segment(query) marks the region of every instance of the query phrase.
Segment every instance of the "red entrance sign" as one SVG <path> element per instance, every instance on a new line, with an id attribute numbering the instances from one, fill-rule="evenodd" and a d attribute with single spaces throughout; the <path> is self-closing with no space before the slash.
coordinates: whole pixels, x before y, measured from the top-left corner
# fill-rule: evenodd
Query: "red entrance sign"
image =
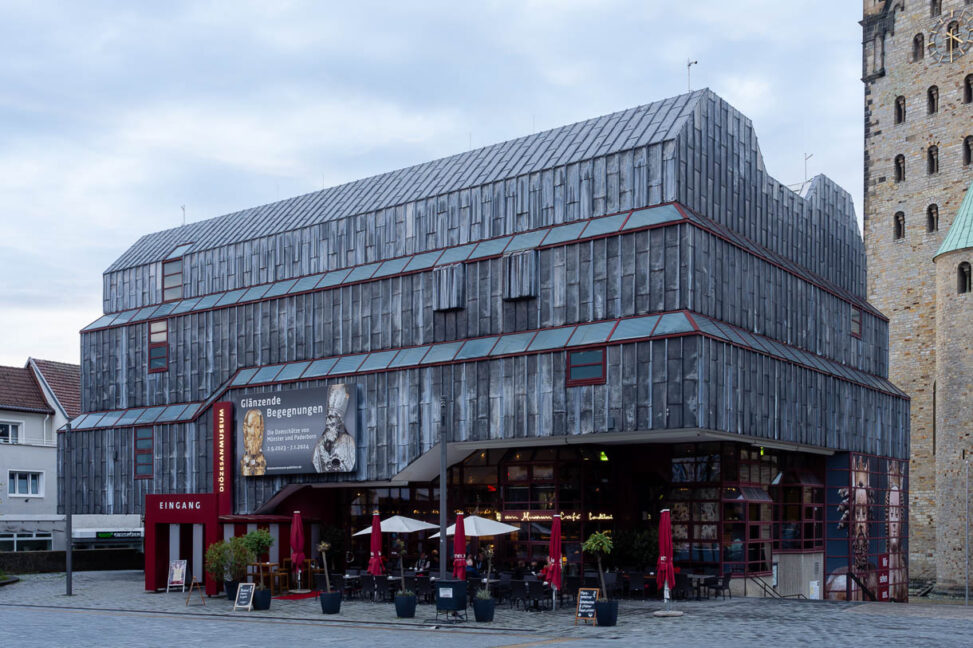
<path id="1" fill-rule="evenodd" d="M 217 507 L 219 515 L 229 515 L 233 513 L 232 481 L 232 432 L 233 404 L 229 402 L 220 402 L 213 405 L 213 426 L 214 454 L 213 491 L 217 496 Z"/>

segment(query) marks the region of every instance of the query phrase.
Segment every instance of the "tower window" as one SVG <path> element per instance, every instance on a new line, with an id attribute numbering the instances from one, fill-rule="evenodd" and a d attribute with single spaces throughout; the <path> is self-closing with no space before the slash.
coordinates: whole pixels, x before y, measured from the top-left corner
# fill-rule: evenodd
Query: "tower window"
<path id="1" fill-rule="evenodd" d="M 933 17 L 941 15 L 942 9 L 942 0 L 930 0 L 930 15 Z"/>
<path id="2" fill-rule="evenodd" d="M 958 284 L 957 289 L 958 293 L 969 293 L 973 287 L 971 284 L 971 265 L 967 262 L 963 262 L 959 264 L 957 274 Z"/>
<path id="3" fill-rule="evenodd" d="M 973 161 L 973 136 L 968 136 L 964 139 L 963 146 L 963 164 L 968 167 Z"/>
<path id="4" fill-rule="evenodd" d="M 939 220 L 938 205 L 934 204 L 930 204 L 927 208 L 927 232 L 936 232 L 939 228 Z"/>
<path id="5" fill-rule="evenodd" d="M 168 369 L 168 352 L 167 329 L 167 320 L 157 320 L 149 323 L 148 366 L 149 373 L 163 372 Z"/>
<path id="6" fill-rule="evenodd" d="M 895 99 L 894 120 L 894 124 L 900 124 L 905 122 L 906 118 L 906 102 L 904 96 L 900 96 Z"/>
<path id="7" fill-rule="evenodd" d="M 895 161 L 895 182 L 903 182 L 905 179 L 905 160 L 904 155 L 901 154 L 896 156 Z"/>
<path id="8" fill-rule="evenodd" d="M 915 35 L 913 42 L 912 60 L 915 62 L 922 60 L 924 56 L 924 35 L 921 33 Z"/>
<path id="9" fill-rule="evenodd" d="M 963 93 L 964 99 L 964 103 L 973 103 L 973 74 L 965 76 Z"/>
<path id="10" fill-rule="evenodd" d="M 938 86 L 930 86 L 927 92 L 927 114 L 934 114 L 938 112 L 939 108 L 939 91 Z"/>
<path id="11" fill-rule="evenodd" d="M 894 217 L 894 237 L 896 240 L 903 239 L 905 235 L 905 217 L 903 212 L 897 212 Z"/>
<path id="12" fill-rule="evenodd" d="M 939 162 L 938 147 L 934 145 L 927 148 L 927 173 L 931 175 L 939 172 Z"/>

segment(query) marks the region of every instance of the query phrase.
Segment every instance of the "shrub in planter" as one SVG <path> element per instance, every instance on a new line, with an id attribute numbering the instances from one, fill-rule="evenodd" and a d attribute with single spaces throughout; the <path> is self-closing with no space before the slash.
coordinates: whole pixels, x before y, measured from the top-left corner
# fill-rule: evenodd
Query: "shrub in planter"
<path id="1" fill-rule="evenodd" d="M 397 618 L 414 618 L 417 604 L 417 597 L 413 591 L 403 590 L 395 595 L 395 605 Z"/>
<path id="2" fill-rule="evenodd" d="M 244 543 L 253 555 L 255 561 L 259 559 L 266 554 L 274 542 L 273 536 L 265 529 L 257 529 L 246 534 L 243 538 Z"/>
<path id="3" fill-rule="evenodd" d="M 495 598 L 494 600 L 487 589 L 479 589 L 473 601 L 474 614 L 476 622 L 493 622 L 495 611 Z"/>
<path id="4" fill-rule="evenodd" d="M 601 556 L 610 554 L 613 548 L 612 538 L 606 533 L 602 532 L 596 532 L 591 534 L 582 546 L 583 551 L 594 554 L 597 560 L 601 589 L 605 597 L 595 602 L 596 625 L 614 626 L 617 622 L 618 601 L 608 600 L 608 592 L 605 582 Z"/>
<path id="5" fill-rule="evenodd" d="M 218 581 L 226 582 L 226 591 L 228 599 L 235 599 L 237 585 L 246 580 L 246 571 L 249 564 L 254 561 L 254 556 L 241 537 L 235 537 L 228 541 L 222 540 L 212 544 L 206 550 L 204 562 L 205 571 Z"/>

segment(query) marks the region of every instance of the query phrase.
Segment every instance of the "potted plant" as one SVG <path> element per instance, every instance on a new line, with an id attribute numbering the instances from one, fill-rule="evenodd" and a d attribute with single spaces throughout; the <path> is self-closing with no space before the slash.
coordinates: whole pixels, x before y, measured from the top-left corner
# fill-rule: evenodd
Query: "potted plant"
<path id="1" fill-rule="evenodd" d="M 259 560 L 267 553 L 269 549 L 274 543 L 274 539 L 270 532 L 265 529 L 258 529 L 248 533 L 243 537 L 243 541 L 254 556 L 254 561 Z"/>
<path id="2" fill-rule="evenodd" d="M 595 602 L 596 625 L 613 626 L 617 623 L 618 600 L 608 600 L 608 592 L 605 582 L 601 556 L 610 554 L 613 548 L 612 538 L 606 532 L 593 532 L 582 545 L 582 549 L 588 553 L 594 554 L 597 560 L 601 589 L 604 594 L 604 598 L 600 598 Z"/>
<path id="3" fill-rule="evenodd" d="M 324 566 L 324 572 L 325 588 L 319 595 L 322 613 L 327 614 L 336 614 L 340 612 L 340 608 L 342 596 L 341 591 L 332 591 L 327 561 L 327 551 L 332 547 L 328 541 L 323 541 L 318 544 L 317 548 L 322 556 L 322 562 Z"/>
<path id="4" fill-rule="evenodd" d="M 495 601 L 490 593 L 489 588 L 490 578 L 492 570 L 492 559 L 494 555 L 494 549 L 493 545 L 489 545 L 484 552 L 487 559 L 486 586 L 478 590 L 473 601 L 474 614 L 476 622 L 492 622 L 494 618 L 495 608 Z"/>
<path id="5" fill-rule="evenodd" d="M 406 589 L 405 583 L 404 566 L 403 562 L 405 547 L 405 543 L 399 538 L 394 541 L 392 545 L 393 550 L 398 553 L 399 569 L 401 581 L 401 589 L 395 596 L 395 605 L 397 617 L 402 618 L 414 618 L 417 604 L 417 598 L 415 593 Z"/>
<path id="6" fill-rule="evenodd" d="M 218 581 L 222 579 L 225 584 L 225 591 L 229 600 L 235 599 L 238 585 L 247 578 L 247 567 L 255 558 L 242 537 L 234 537 L 228 541 L 222 540 L 212 544 L 208 547 L 205 554 L 204 565 L 206 572 Z"/>

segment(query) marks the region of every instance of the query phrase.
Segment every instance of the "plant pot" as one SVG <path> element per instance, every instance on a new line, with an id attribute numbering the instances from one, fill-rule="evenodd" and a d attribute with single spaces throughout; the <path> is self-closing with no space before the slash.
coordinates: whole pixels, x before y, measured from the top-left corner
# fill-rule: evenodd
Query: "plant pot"
<path id="1" fill-rule="evenodd" d="M 324 614 L 338 614 L 340 611 L 342 597 L 342 593 L 337 591 L 332 592 L 321 592 L 319 596 L 323 615 Z"/>
<path id="2" fill-rule="evenodd" d="M 417 596 L 410 594 L 397 594 L 395 597 L 395 605 L 397 617 L 402 618 L 414 618 L 417 604 Z"/>
<path id="3" fill-rule="evenodd" d="M 495 599 L 491 598 L 487 599 L 474 598 L 473 604 L 475 620 L 478 622 L 491 622 L 494 620 L 495 606 Z"/>
<path id="4" fill-rule="evenodd" d="M 228 600 L 233 601 L 236 599 L 237 590 L 239 585 L 240 581 L 232 580 L 234 581 L 225 581 L 225 589 L 226 595 Z"/>
<path id="5" fill-rule="evenodd" d="M 617 622 L 618 610 L 618 600 L 599 600 L 594 603 L 596 618 L 596 624 L 599 626 L 615 626 Z"/>
<path id="6" fill-rule="evenodd" d="M 253 594 L 253 608 L 256 610 L 266 610 L 270 609 L 272 597 L 270 589 L 262 589 L 264 590 L 256 589 Z"/>

